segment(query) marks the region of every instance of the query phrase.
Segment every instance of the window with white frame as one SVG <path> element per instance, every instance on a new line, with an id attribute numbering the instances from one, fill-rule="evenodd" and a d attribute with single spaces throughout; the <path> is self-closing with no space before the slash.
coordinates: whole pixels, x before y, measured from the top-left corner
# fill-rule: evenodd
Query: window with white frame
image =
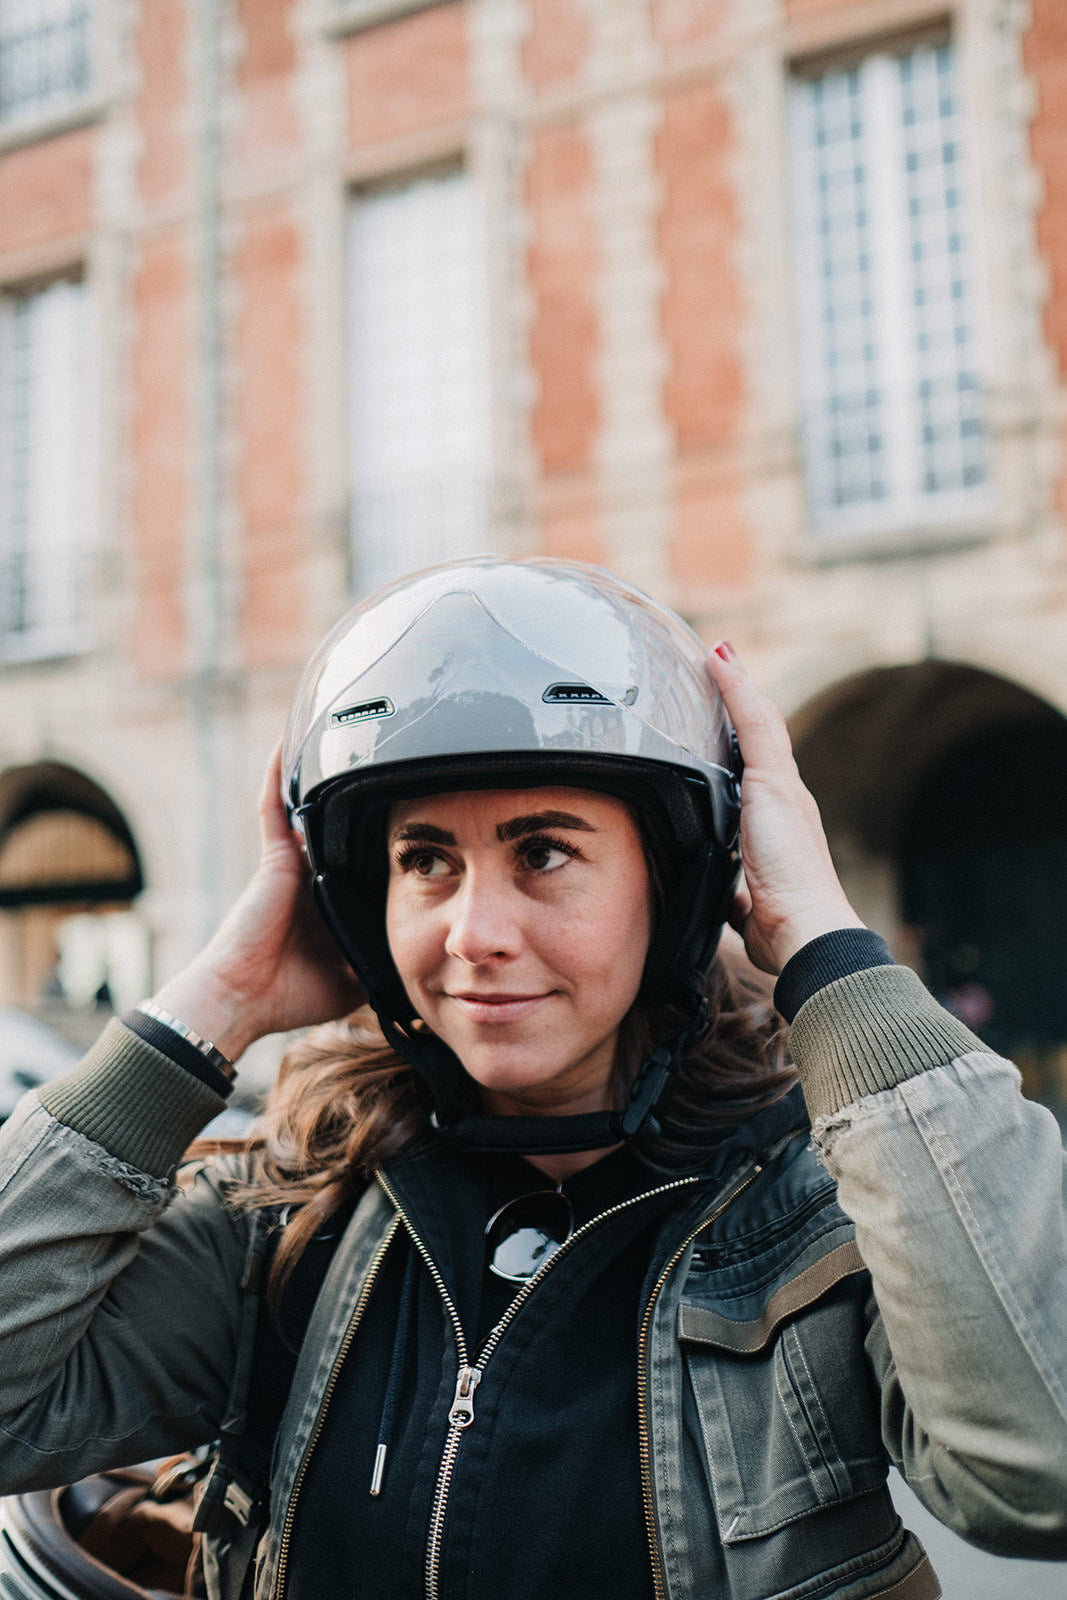
<path id="1" fill-rule="evenodd" d="M 819 534 L 867 534 L 971 523 L 987 504 L 987 453 L 972 267 L 968 249 L 957 71 L 952 44 L 948 39 L 905 50 L 873 52 L 856 64 L 795 76 L 791 82 L 790 135 L 805 463 L 811 524 Z"/>
<path id="2" fill-rule="evenodd" d="M 2 0 L 0 7 L 0 123 L 61 111 L 88 93 L 91 76 L 90 48 L 91 0 Z"/>
<path id="3" fill-rule="evenodd" d="M 357 586 L 365 591 L 417 567 L 485 550 L 489 539 L 488 517 L 490 442 L 485 256 L 476 185 L 468 173 L 452 170 L 359 194 L 353 199 L 350 224 L 350 449 L 353 555 Z"/>
<path id="4" fill-rule="evenodd" d="M 66 653 L 82 646 L 86 532 L 84 452 L 85 421 L 84 378 L 85 288 L 80 281 L 58 281 L 31 292 L 7 293 L 0 298 L 0 655 L 8 658 Z"/>

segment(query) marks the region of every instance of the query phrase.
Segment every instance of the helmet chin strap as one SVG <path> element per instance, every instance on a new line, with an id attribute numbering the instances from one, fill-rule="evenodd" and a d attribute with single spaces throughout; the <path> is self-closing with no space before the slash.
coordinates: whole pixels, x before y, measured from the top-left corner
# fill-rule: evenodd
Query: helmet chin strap
<path id="1" fill-rule="evenodd" d="M 648 1056 L 633 1081 L 627 1106 L 621 1111 L 606 1111 L 554 1117 L 466 1114 L 462 1107 L 463 1089 L 470 1081 L 455 1054 L 434 1035 L 404 1032 L 392 1019 L 379 1018 L 390 1044 L 417 1070 L 429 1087 L 436 1103 L 431 1122 L 443 1138 L 463 1147 L 489 1153 L 508 1152 L 524 1155 L 574 1153 L 611 1147 L 643 1134 L 654 1138 L 662 1130 L 656 1114 L 672 1088 L 684 1052 L 707 1028 L 707 1004 L 701 997 L 690 1020 Z"/>

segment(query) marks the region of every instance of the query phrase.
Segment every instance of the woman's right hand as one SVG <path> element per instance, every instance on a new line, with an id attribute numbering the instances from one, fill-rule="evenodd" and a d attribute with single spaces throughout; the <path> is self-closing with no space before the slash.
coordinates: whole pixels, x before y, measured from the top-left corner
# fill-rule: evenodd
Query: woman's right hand
<path id="1" fill-rule="evenodd" d="M 291 828 L 280 793 L 281 745 L 269 761 L 259 802 L 260 856 L 255 874 L 206 947 L 189 966 L 161 987 L 153 998 L 163 1008 L 210 1041 L 230 1060 L 236 1060 L 256 1038 L 345 1016 L 365 1002 L 365 993 L 325 926 L 314 903 L 307 861 L 298 835 Z"/>
<path id="2" fill-rule="evenodd" d="M 865 926 L 850 904 L 835 871 L 816 802 L 800 778 L 785 721 L 779 709 L 747 673 L 725 640 L 708 657 L 708 672 L 719 691 L 735 729 L 744 763 L 741 791 L 741 849 L 745 881 L 735 897 L 729 921 L 742 936 L 750 961 L 765 972 L 777 975 L 794 953 L 821 934 L 849 927 Z"/>

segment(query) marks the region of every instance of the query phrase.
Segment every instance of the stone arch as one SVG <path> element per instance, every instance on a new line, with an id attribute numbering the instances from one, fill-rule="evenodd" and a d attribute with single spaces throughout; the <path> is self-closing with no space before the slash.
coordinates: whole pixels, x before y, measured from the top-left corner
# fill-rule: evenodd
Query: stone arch
<path id="1" fill-rule="evenodd" d="M 0 774 L 0 999 L 41 1012 L 81 1044 L 99 1027 L 100 1010 L 128 997 L 148 976 L 148 938 L 132 906 L 145 885 L 141 853 L 125 815 L 105 789 L 79 768 L 53 758 L 8 768 Z"/>
<path id="2" fill-rule="evenodd" d="M 85 773 L 65 763 L 49 760 L 8 769 L 0 774 L 0 905 L 22 892 L 37 899 L 68 894 L 90 901 L 112 898 L 132 898 L 144 888 L 140 854 L 127 820 L 110 795 Z"/>
<path id="3" fill-rule="evenodd" d="M 915 965 L 937 993 L 990 1043 L 1019 1060 L 1030 1091 L 1060 1107 L 1067 1106 L 1067 989 L 1067 810 L 1061 800 L 1067 785 L 1067 717 L 1025 685 L 968 663 L 928 660 L 910 665 L 872 668 L 825 688 L 792 717 L 794 745 L 802 774 L 819 802 L 838 869 L 861 916 L 888 937 L 898 957 Z"/>

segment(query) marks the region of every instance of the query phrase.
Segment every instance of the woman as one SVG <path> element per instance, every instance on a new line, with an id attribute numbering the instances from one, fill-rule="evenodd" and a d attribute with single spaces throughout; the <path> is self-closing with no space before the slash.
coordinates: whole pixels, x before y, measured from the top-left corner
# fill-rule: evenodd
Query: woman
<path id="1" fill-rule="evenodd" d="M 203 955 L 108 1033 L 80 1069 L 25 1101 L 0 1145 L 2 1487 L 62 1482 L 102 1466 L 226 1438 L 204 1517 L 212 1592 L 360 1597 L 730 1596 L 928 1597 L 940 1591 L 917 1542 L 900 1527 L 884 1484 L 891 1457 L 936 1515 L 991 1550 L 1067 1556 L 1067 1382 L 1062 1150 L 1053 1118 L 1019 1097 L 1017 1074 L 939 1007 L 858 920 L 834 875 L 815 805 L 799 781 L 782 720 L 723 643 L 708 657 L 675 616 L 602 572 L 565 563 L 478 561 L 432 570 L 371 599 L 333 632 L 309 667 L 261 803 L 262 861 L 249 888 Z M 264 1148 L 236 1165 L 206 1165 L 173 1203 L 169 1179 L 189 1137 L 219 1108 L 232 1062 L 260 1035 L 346 1016 L 369 998 L 385 1040 L 357 1022 L 314 1035 L 289 1063 L 268 1113 Z M 288 1203 L 273 1266 L 275 1320 L 301 1344 L 278 1433 L 249 1366 L 249 1239 L 264 1205 Z M 727 915 L 756 967 L 774 975 L 803 1099 L 768 1008 L 714 954 Z M 272 1468 L 265 1498 L 241 1450 L 255 1435 Z M 294 1316 L 309 1279 L 326 1273 L 310 1316 Z M 279 1342 L 261 1318 L 253 1367 Z"/>

